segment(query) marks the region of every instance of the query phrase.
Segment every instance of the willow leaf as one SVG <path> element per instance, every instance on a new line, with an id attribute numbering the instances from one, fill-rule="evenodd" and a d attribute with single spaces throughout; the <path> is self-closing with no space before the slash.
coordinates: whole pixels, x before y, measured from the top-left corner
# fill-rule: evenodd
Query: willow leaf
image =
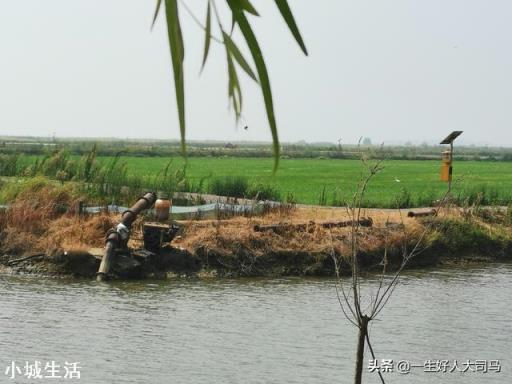
<path id="1" fill-rule="evenodd" d="M 184 92 L 184 73 L 183 69 L 184 49 L 182 33 L 179 18 L 177 0 L 165 0 L 166 17 L 168 34 L 174 77 L 176 97 L 180 128 L 182 152 L 185 154 L 185 115 Z"/>
<path id="2" fill-rule="evenodd" d="M 242 102 L 242 94 L 240 85 L 236 71 L 230 52 L 226 44 L 226 53 L 228 68 L 228 95 L 232 101 L 235 113 L 236 121 L 238 122 L 241 114 Z"/>
<path id="3" fill-rule="evenodd" d="M 156 22 L 159 12 L 161 5 L 161 1 L 163 0 L 157 0 L 156 8 L 155 9 L 152 23 L 151 28 L 151 30 L 154 26 Z"/>
<path id="4" fill-rule="evenodd" d="M 251 4 L 249 0 L 240 0 L 240 6 L 246 11 L 256 16 L 259 16 L 259 14 L 252 4 Z"/>
<path id="5" fill-rule="evenodd" d="M 231 10 L 251 52 L 258 73 L 268 119 L 273 141 L 274 163 L 274 172 L 276 171 L 279 163 L 280 147 L 275 116 L 270 82 L 264 59 L 256 37 L 244 13 L 237 0 L 226 0 Z"/>
<path id="6" fill-rule="evenodd" d="M 231 22 L 230 35 L 232 35 L 235 27 L 236 21 L 233 15 L 231 17 Z"/>
<path id="7" fill-rule="evenodd" d="M 223 32 L 223 38 L 226 45 L 228 49 L 233 55 L 235 59 L 240 65 L 245 72 L 256 82 L 258 82 L 257 78 L 250 66 L 243 56 L 241 52 L 238 48 L 234 42 L 229 36 L 229 35 Z"/>
<path id="8" fill-rule="evenodd" d="M 201 70 L 202 71 L 205 65 L 208 55 L 210 46 L 211 36 L 211 8 L 209 0 L 207 3 L 207 10 L 205 28 L 205 41 L 203 58 Z"/>
<path id="9" fill-rule="evenodd" d="M 308 53 L 305 45 L 292 13 L 287 1 L 288 0 L 274 0 L 280 12 L 288 26 L 295 39 L 301 48 L 305 55 L 308 55 Z"/>

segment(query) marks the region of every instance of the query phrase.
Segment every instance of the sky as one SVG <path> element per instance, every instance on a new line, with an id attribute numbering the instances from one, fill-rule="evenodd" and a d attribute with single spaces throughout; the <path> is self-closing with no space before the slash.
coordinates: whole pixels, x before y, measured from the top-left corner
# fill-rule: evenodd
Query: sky
<path id="1" fill-rule="evenodd" d="M 512 30 L 512 2 L 508 0 L 288 0 L 310 53 L 304 57 L 272 0 L 251 0 L 262 16 L 250 18 L 266 59 L 274 97 L 279 134 L 283 142 L 336 142 L 355 143 L 361 136 L 370 137 L 373 143 L 437 143 L 452 130 L 464 130 L 460 144 L 512 146 L 512 54 L 511 50 Z M 150 29 L 155 2 L 151 0 L 35 0 L 14 1 L 0 0 L 0 135 L 57 136 L 179 139 L 179 130 L 170 58 L 164 17 L 159 18 L 154 29 Z M 271 136 L 259 87 L 239 69 L 244 99 L 243 119 L 237 128 L 233 112 L 229 109 L 224 48 L 213 41 L 205 69 L 200 73 L 205 34 L 181 6 L 180 11 L 185 42 L 185 84 L 187 135 L 188 140 L 253 141 L 271 141 Z M 205 20 L 206 0 L 184 0 L 199 19 Z M 217 0 L 224 24 L 229 27 L 230 21 L 223 0 Z M 249 61 L 250 56 L 238 31 L 233 36 Z"/>

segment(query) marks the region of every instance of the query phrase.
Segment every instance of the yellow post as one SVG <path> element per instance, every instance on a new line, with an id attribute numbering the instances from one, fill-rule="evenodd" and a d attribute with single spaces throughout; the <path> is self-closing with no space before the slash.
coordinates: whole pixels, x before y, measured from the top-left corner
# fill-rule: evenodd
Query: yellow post
<path id="1" fill-rule="evenodd" d="M 451 182 L 452 168 L 451 151 L 444 151 L 442 154 L 442 162 L 440 176 L 440 180 L 446 182 Z"/>
<path id="2" fill-rule="evenodd" d="M 462 131 L 454 131 L 446 137 L 440 144 L 450 144 L 450 150 L 442 153 L 442 162 L 440 178 L 442 182 L 443 181 L 448 182 L 448 194 L 451 190 L 452 174 L 453 150 L 453 141 L 464 132 Z"/>

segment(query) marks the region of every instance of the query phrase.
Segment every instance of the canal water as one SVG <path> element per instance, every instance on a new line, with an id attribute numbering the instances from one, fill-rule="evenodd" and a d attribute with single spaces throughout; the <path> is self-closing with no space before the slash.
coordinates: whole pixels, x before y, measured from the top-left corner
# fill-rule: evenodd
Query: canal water
<path id="1" fill-rule="evenodd" d="M 85 280 L 68 280 L 27 276 L 0 276 L 0 383 L 20 382 L 156 383 L 352 383 L 357 330 L 344 318 L 339 306 L 333 279 L 270 279 L 139 281 L 101 283 Z M 394 371 L 382 373 L 387 383 L 512 383 L 512 265 L 497 264 L 470 268 L 451 268 L 406 273 L 380 318 L 371 325 L 371 339 L 379 366 Z M 36 363 L 44 365 L 54 362 L 64 376 L 64 367 L 77 362 L 81 378 L 41 379 L 26 379 L 23 365 Z M 363 383 L 380 383 L 377 374 L 368 370 L 370 355 L 367 350 Z M 375 288 L 376 278 L 367 278 L 362 285 L 369 289 Z M 404 372 L 398 372 L 398 363 Z"/>

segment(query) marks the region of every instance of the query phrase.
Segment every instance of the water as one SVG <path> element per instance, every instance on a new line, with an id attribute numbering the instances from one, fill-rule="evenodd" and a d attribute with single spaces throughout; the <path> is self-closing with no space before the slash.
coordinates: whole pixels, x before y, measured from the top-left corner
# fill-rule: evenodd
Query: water
<path id="1" fill-rule="evenodd" d="M 56 380 L 10 380 L 5 371 L 13 360 L 21 364 L 27 361 L 80 362 L 82 383 L 352 383 L 357 330 L 344 319 L 340 310 L 332 279 L 219 280 L 205 281 L 193 280 L 120 282 L 101 284 L 85 280 L 75 281 L 25 276 L 0 276 L 0 382 L 60 382 Z M 408 273 L 380 317 L 371 327 L 371 338 L 378 359 L 408 360 L 412 364 L 424 364 L 425 360 L 456 359 L 460 362 L 477 359 L 500 360 L 501 373 L 424 373 L 422 368 L 413 368 L 411 374 L 385 373 L 387 383 L 512 383 L 512 329 L 510 325 L 512 314 L 512 265 L 492 265 L 469 269 L 447 269 Z M 377 374 L 367 372 L 365 361 L 364 383 L 379 383 Z M 375 282 L 370 279 L 364 282 L 367 287 L 375 286 Z"/>

